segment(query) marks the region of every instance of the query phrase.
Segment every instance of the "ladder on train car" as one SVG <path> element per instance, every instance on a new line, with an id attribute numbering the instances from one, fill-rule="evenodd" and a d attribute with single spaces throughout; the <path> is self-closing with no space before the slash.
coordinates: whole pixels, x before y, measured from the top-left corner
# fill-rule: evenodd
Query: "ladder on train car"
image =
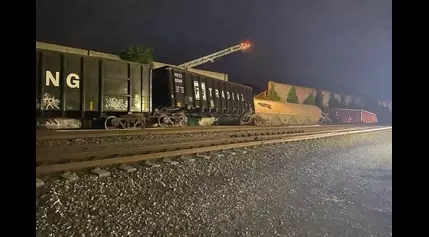
<path id="1" fill-rule="evenodd" d="M 250 42 L 246 41 L 244 41 L 244 42 L 216 52 L 184 63 L 177 66 L 187 69 L 187 68 L 191 68 L 204 64 L 208 62 L 214 62 L 214 60 L 238 51 L 244 51 L 250 48 L 251 46 Z"/>

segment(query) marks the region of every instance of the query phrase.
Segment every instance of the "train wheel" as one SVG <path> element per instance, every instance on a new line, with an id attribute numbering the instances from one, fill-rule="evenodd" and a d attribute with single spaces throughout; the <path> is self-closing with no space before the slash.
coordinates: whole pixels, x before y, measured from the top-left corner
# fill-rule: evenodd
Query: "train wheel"
<path id="1" fill-rule="evenodd" d="M 143 119 L 138 119 L 134 124 L 134 128 L 136 128 L 140 127 L 142 129 L 146 128 L 147 124 L 145 120 Z"/>
<path id="2" fill-rule="evenodd" d="M 105 128 L 106 130 L 110 130 L 117 129 L 119 125 L 119 123 L 116 117 L 115 116 L 112 116 L 108 117 L 105 121 Z"/>
<path id="3" fill-rule="evenodd" d="M 164 128 L 168 127 L 171 123 L 171 121 L 167 115 L 163 114 L 161 114 L 158 118 L 158 125 L 163 128 Z"/>
<path id="4" fill-rule="evenodd" d="M 263 121 L 261 117 L 259 116 L 254 116 L 253 120 L 256 127 L 257 126 L 261 126 L 263 125 Z"/>
<path id="5" fill-rule="evenodd" d="M 186 127 L 188 124 L 188 119 L 186 115 L 181 115 L 179 118 L 179 127 Z"/>

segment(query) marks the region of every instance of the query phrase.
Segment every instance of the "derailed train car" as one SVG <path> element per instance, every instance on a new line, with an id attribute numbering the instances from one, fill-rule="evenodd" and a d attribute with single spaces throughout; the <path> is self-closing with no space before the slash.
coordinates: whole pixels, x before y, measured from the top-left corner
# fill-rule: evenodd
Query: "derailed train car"
<path id="1" fill-rule="evenodd" d="M 149 65 L 145 65 L 121 60 L 91 56 L 91 51 L 58 46 L 52 47 L 39 47 L 36 42 L 36 126 L 52 128 L 122 128 L 154 126 L 187 126 L 190 119 L 210 118 L 218 124 L 248 122 L 254 110 L 252 88 L 234 83 L 219 80 L 176 68 L 166 67 L 154 70 L 154 81 Z"/>
<path id="2" fill-rule="evenodd" d="M 254 112 L 253 95 L 253 88 L 227 81 L 223 81 L 192 72 L 176 67 L 167 66 L 161 68 L 155 69 L 152 74 L 153 80 L 153 107 L 157 114 L 162 113 L 163 115 L 158 117 L 158 124 L 171 123 L 175 119 L 184 122 L 181 118 L 185 118 L 197 120 L 204 118 L 210 118 L 218 124 L 240 124 L 248 120 Z M 176 112 L 181 110 L 181 114 Z"/>
<path id="3" fill-rule="evenodd" d="M 341 109 L 335 108 L 337 109 L 331 109 L 329 113 L 331 119 L 333 123 L 340 124 L 374 124 L 378 122 L 376 114 L 371 112 L 359 109 Z"/>

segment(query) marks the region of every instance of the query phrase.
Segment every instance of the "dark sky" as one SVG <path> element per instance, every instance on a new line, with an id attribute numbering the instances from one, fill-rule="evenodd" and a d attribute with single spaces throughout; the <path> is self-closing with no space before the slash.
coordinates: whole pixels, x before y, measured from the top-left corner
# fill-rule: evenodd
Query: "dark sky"
<path id="1" fill-rule="evenodd" d="M 368 94 L 383 99 L 392 99 L 392 0 L 184 0 L 36 0 L 36 40 L 46 42 L 101 51 L 115 54 L 132 44 L 145 44 L 155 48 L 154 56 L 156 61 L 178 64 L 202 56 L 238 43 L 245 38 L 253 43 L 253 50 L 247 54 L 235 53 L 211 64 L 207 64 L 198 68 L 228 73 L 231 81 L 256 85 L 265 89 L 269 80 L 360 95 Z"/>

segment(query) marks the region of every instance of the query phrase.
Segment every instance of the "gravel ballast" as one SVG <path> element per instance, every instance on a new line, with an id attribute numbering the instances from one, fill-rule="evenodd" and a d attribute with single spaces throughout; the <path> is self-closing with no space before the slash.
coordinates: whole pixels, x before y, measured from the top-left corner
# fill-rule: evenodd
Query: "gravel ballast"
<path id="1" fill-rule="evenodd" d="M 98 137 L 78 138 L 68 139 L 54 140 L 56 139 L 48 140 L 36 140 L 36 148 L 49 147 L 69 145 L 99 144 L 110 144 L 117 143 L 132 142 L 156 140 L 165 140 L 187 138 L 210 138 L 224 136 L 228 136 L 234 134 L 233 132 L 206 132 L 202 133 L 182 133 L 160 134 L 128 135 L 118 136 L 108 136 L 110 137 L 102 136 Z"/>
<path id="2" fill-rule="evenodd" d="M 77 173 L 81 178 L 73 182 L 67 182 L 55 176 L 41 177 L 46 185 L 36 190 L 36 236 L 242 236 L 391 236 L 392 225 L 392 131 L 385 131 L 261 147 L 243 154 L 230 155 L 208 159 L 197 158 L 194 162 L 181 161 L 176 165 L 160 162 L 160 168 L 149 168 L 138 164 L 136 172 L 127 173 L 116 167 L 106 169 L 112 173 L 109 177 L 100 178 L 89 172 Z"/>
<path id="3" fill-rule="evenodd" d="M 92 144 L 107 144 L 124 143 L 146 141 L 172 140 L 175 139 L 198 138 L 203 139 L 213 139 L 221 137 L 228 137 L 249 136 L 255 133 L 251 132 L 205 132 L 201 133 L 182 133 L 160 134 L 131 135 L 125 136 L 108 136 L 92 137 L 84 138 L 62 139 L 36 140 L 36 148 L 52 147 L 57 146 L 79 145 Z M 306 131 L 297 129 L 287 131 L 281 130 L 273 131 L 275 130 L 265 131 L 258 131 L 257 134 L 272 132 L 278 133 L 283 132 L 289 134 L 294 134 L 303 133 Z"/>

